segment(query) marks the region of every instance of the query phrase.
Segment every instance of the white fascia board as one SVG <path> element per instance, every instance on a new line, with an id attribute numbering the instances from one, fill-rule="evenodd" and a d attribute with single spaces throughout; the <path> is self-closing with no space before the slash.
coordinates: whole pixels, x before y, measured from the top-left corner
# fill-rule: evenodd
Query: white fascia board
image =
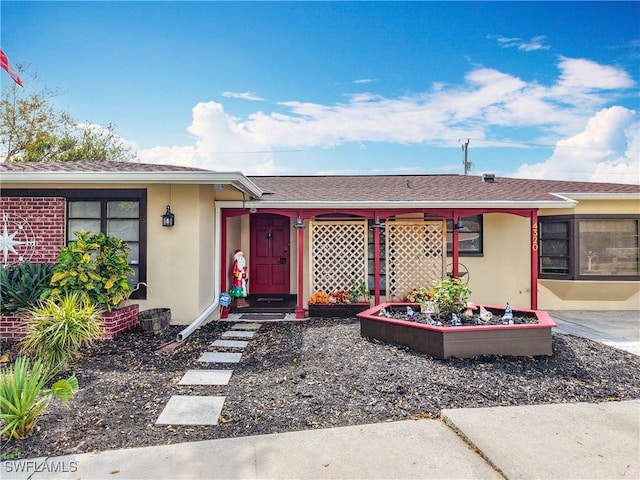
<path id="1" fill-rule="evenodd" d="M 440 202 L 418 201 L 354 202 L 344 202 L 322 201 L 315 202 L 273 201 L 219 201 L 215 203 L 222 208 L 259 208 L 305 209 L 404 209 L 424 208 L 429 209 L 466 209 L 481 208 L 530 209 L 571 208 L 577 205 L 577 201 L 568 199 L 560 201 L 523 201 L 519 202 L 513 201 L 485 201 L 481 202 L 465 201 Z"/>
<path id="2" fill-rule="evenodd" d="M 230 185 L 254 198 L 259 198 L 263 193 L 261 189 L 240 172 L 207 172 L 185 171 L 115 172 L 3 172 L 0 178 L 1 184 L 34 183 L 45 184 L 49 183 L 68 184 L 138 184 L 142 183 L 159 184 L 217 184 Z"/>
<path id="3" fill-rule="evenodd" d="M 640 200 L 640 193 L 553 193 L 559 197 L 570 200 Z"/>

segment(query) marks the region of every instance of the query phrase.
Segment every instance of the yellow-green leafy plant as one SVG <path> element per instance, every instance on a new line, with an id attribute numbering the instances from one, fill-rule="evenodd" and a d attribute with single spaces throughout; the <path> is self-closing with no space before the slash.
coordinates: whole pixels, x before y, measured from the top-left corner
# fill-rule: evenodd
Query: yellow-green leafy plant
<path id="1" fill-rule="evenodd" d="M 16 439 L 24 439 L 31 434 L 38 418 L 53 396 L 58 398 L 65 403 L 78 391 L 78 382 L 75 376 L 56 381 L 50 388 L 45 388 L 50 375 L 46 367 L 38 358 L 30 368 L 29 358 L 22 356 L 17 357 L 13 366 L 8 367 L 6 371 L 0 373 L 0 418 L 2 422 L 1 435 Z"/>
<path id="2" fill-rule="evenodd" d="M 26 322 L 26 335 L 21 341 L 20 345 L 23 351 L 29 352 L 41 359 L 46 365 L 48 369 L 55 373 L 62 371 L 68 367 L 70 361 L 74 359 L 82 346 L 90 344 L 101 337 L 103 332 L 101 313 L 91 301 L 77 292 L 71 292 L 59 297 L 49 298 L 32 309 L 26 312 L 24 318 Z"/>
<path id="3" fill-rule="evenodd" d="M 60 252 L 57 258 L 58 262 L 55 267 L 51 282 L 51 289 L 50 294 L 54 296 L 74 291 L 80 292 L 88 297 L 92 302 L 109 311 L 128 299 L 132 292 L 132 288 L 128 280 L 128 275 L 132 275 L 135 271 L 128 265 L 128 256 L 130 249 L 123 240 L 100 233 L 95 233 L 82 231 L 75 233 L 77 240 L 72 242 Z"/>

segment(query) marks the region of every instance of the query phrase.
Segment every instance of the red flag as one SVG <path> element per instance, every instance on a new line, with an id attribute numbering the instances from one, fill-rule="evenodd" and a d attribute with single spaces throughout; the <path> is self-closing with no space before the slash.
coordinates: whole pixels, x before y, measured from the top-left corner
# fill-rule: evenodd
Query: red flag
<path id="1" fill-rule="evenodd" d="M 17 84 L 21 87 L 23 87 L 22 81 L 10 64 L 8 58 L 2 49 L 0 47 L 0 67 L 7 71 L 7 72 L 15 82 Z"/>

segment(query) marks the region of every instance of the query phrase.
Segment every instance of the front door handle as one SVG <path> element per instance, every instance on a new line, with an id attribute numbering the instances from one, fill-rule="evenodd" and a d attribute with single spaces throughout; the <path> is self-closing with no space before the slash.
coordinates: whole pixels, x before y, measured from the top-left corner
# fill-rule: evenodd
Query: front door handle
<path id="1" fill-rule="evenodd" d="M 287 263 L 287 261 L 285 257 L 280 257 L 279 263 L 283 265 Z"/>

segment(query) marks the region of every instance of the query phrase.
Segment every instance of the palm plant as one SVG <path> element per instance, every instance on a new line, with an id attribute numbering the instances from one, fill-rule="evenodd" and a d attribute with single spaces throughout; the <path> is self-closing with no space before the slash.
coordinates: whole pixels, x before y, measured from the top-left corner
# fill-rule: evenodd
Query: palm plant
<path id="1" fill-rule="evenodd" d="M 75 358 L 80 348 L 84 345 L 90 344 L 101 337 L 103 330 L 101 313 L 90 300 L 78 292 L 70 292 L 58 298 L 48 299 L 26 313 L 25 317 L 27 334 L 21 342 L 22 351 L 31 352 L 42 360 L 52 372 L 56 373 L 67 368 L 69 361 Z"/>
<path id="2" fill-rule="evenodd" d="M 49 374 L 41 360 L 36 360 L 31 368 L 28 357 L 18 356 L 13 366 L 8 367 L 7 371 L 0 374 L 0 417 L 3 425 L 0 434 L 17 439 L 23 439 L 30 435 L 39 416 L 48 404 L 51 398 L 55 396 L 65 403 L 78 391 L 78 382 L 75 376 L 56 381 L 50 389 L 45 389 Z"/>

